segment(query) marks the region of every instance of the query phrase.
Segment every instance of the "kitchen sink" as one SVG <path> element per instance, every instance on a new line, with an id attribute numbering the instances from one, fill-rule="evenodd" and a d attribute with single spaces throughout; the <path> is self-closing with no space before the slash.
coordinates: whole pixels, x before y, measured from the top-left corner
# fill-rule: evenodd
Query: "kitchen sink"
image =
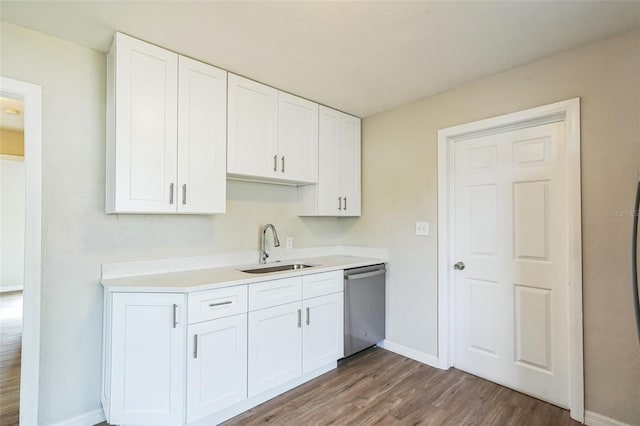
<path id="1" fill-rule="evenodd" d="M 242 269 L 239 271 L 253 274 L 260 274 L 285 271 L 305 269 L 310 267 L 317 266 L 317 265 L 294 263 L 296 264 L 288 264 L 271 266 L 263 267 L 265 266 L 248 269 Z"/>

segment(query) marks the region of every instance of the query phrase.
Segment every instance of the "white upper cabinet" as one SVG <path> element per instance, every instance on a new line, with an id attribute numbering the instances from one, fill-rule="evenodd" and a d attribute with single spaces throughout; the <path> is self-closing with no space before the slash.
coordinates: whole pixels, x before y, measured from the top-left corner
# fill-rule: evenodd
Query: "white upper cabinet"
<path id="1" fill-rule="evenodd" d="M 229 74 L 228 87 L 228 153 L 227 170 L 230 175 L 272 179 L 277 177 L 278 97 L 278 90 L 233 74 Z"/>
<path id="2" fill-rule="evenodd" d="M 346 114 L 340 113 L 340 130 L 339 173 L 340 176 L 338 198 L 342 197 L 342 209 L 338 208 L 338 213 L 343 216 L 361 216 L 361 119 Z"/>
<path id="3" fill-rule="evenodd" d="M 179 56 L 178 112 L 178 181 L 179 189 L 178 212 L 191 213 L 224 213 L 226 208 L 226 106 L 227 72 L 187 57 Z"/>
<path id="4" fill-rule="evenodd" d="M 318 181 L 317 185 L 298 187 L 300 216 L 361 216 L 361 119 L 323 106 L 319 106 L 319 140 Z"/>
<path id="5" fill-rule="evenodd" d="M 175 196 L 177 177 L 177 137 L 178 54 L 121 34 L 117 32 L 108 57 L 107 180 L 107 212 L 142 212 L 167 213 L 176 211 Z"/>
<path id="6" fill-rule="evenodd" d="M 225 211 L 226 107 L 226 72 L 117 32 L 108 56 L 107 95 L 107 120 L 106 213 L 220 213 Z"/>
<path id="7" fill-rule="evenodd" d="M 311 183 L 317 182 L 318 144 L 318 104 L 283 92 L 279 92 L 278 154 L 280 158 L 280 166 L 278 172 L 278 176 L 283 179 L 293 181 Z"/>
<path id="8" fill-rule="evenodd" d="M 228 120 L 228 151 L 227 172 L 232 177 L 251 180 L 304 184 L 317 182 L 318 112 L 317 104 L 245 78 L 229 73 Z"/>

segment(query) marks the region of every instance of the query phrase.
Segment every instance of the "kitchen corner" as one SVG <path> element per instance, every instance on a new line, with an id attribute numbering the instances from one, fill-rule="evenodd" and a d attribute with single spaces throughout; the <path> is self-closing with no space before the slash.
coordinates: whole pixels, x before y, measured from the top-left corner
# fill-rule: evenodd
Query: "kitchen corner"
<path id="1" fill-rule="evenodd" d="M 104 288 L 104 311 L 102 403 L 107 421 L 113 424 L 138 421 L 150 424 L 218 424 L 337 367 L 337 360 L 378 343 L 385 338 L 385 274 L 386 252 L 382 249 L 337 246 L 290 250 L 270 251 L 274 262 L 245 264 L 248 259 L 266 259 L 264 245 L 259 254 L 249 251 L 213 256 L 150 260 L 103 264 L 101 282 Z M 138 411 L 129 406 L 137 401 L 152 407 L 154 391 L 170 395 L 170 416 Z"/>

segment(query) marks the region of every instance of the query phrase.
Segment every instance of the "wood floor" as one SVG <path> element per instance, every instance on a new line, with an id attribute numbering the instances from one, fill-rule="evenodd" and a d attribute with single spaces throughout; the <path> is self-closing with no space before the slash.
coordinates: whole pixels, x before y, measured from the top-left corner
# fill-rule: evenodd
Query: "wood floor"
<path id="1" fill-rule="evenodd" d="M 433 368 L 380 348 L 372 348 L 339 363 L 339 368 L 225 422 L 224 426 L 239 425 L 317 426 L 330 425 L 372 425 L 387 426 L 424 425 L 437 426 L 441 425 L 552 426 L 581 425 L 570 419 L 568 411 L 455 369 L 446 371 Z"/>
<path id="2" fill-rule="evenodd" d="M 581 424 L 570 419 L 568 411 L 485 380 L 454 369 L 447 371 L 436 369 L 379 348 L 373 348 L 341 362 L 337 369 L 227 421 L 225 425 L 363 425 L 501 425 L 560 426 Z"/>
<path id="3" fill-rule="evenodd" d="M 14 292 L 0 293 L 0 426 L 11 426 L 19 424 L 19 401 L 22 331 L 22 291 Z"/>

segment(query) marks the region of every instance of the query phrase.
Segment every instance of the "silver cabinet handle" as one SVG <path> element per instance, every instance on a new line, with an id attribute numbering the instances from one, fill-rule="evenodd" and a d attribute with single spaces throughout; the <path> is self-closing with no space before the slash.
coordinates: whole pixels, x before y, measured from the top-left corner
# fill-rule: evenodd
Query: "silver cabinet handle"
<path id="1" fill-rule="evenodd" d="M 465 265 L 464 262 L 460 261 L 454 264 L 454 269 L 457 270 L 463 270 L 465 269 Z"/>
<path id="2" fill-rule="evenodd" d="M 301 322 L 301 317 L 302 313 L 301 309 L 298 309 L 297 314 L 298 312 L 298 326 L 300 329 L 302 325 Z"/>
<path id="3" fill-rule="evenodd" d="M 375 270 L 375 271 L 357 274 L 349 275 L 345 275 L 345 279 L 348 280 L 356 280 L 385 274 L 386 273 L 386 269 L 382 269 L 378 270 Z"/>
<path id="4" fill-rule="evenodd" d="M 274 158 L 274 164 L 273 171 L 276 172 L 277 170 L 277 155 L 274 155 L 273 160 Z"/>
<path id="5" fill-rule="evenodd" d="M 193 355 L 194 359 L 197 359 L 198 357 L 198 336 L 196 333 L 194 336 L 194 346 Z"/>
<path id="6" fill-rule="evenodd" d="M 306 309 L 307 320 L 306 318 L 306 325 L 310 325 L 310 309 L 308 306 Z"/>
<path id="7" fill-rule="evenodd" d="M 282 168 L 281 170 L 283 174 L 285 171 L 285 158 L 283 155 L 281 159 L 282 164 Z"/>
<path id="8" fill-rule="evenodd" d="M 209 307 L 214 307 L 219 306 L 232 304 L 234 302 L 230 301 L 225 301 L 223 302 L 211 303 L 210 302 Z"/>
<path id="9" fill-rule="evenodd" d="M 177 304 L 173 304 L 173 328 L 177 328 L 176 327 L 178 323 L 177 318 Z"/>
<path id="10" fill-rule="evenodd" d="M 348 210 L 347 209 L 347 197 L 342 198 L 344 199 L 344 211 Z"/>
<path id="11" fill-rule="evenodd" d="M 169 190 L 169 202 L 171 206 L 174 202 L 174 183 L 170 183 Z"/>
<path id="12" fill-rule="evenodd" d="M 183 184 L 182 191 L 182 204 L 185 205 L 186 205 L 187 199 L 187 185 L 185 184 Z"/>
<path id="13" fill-rule="evenodd" d="M 342 210 L 342 197 L 338 197 L 338 209 L 341 210 Z"/>

